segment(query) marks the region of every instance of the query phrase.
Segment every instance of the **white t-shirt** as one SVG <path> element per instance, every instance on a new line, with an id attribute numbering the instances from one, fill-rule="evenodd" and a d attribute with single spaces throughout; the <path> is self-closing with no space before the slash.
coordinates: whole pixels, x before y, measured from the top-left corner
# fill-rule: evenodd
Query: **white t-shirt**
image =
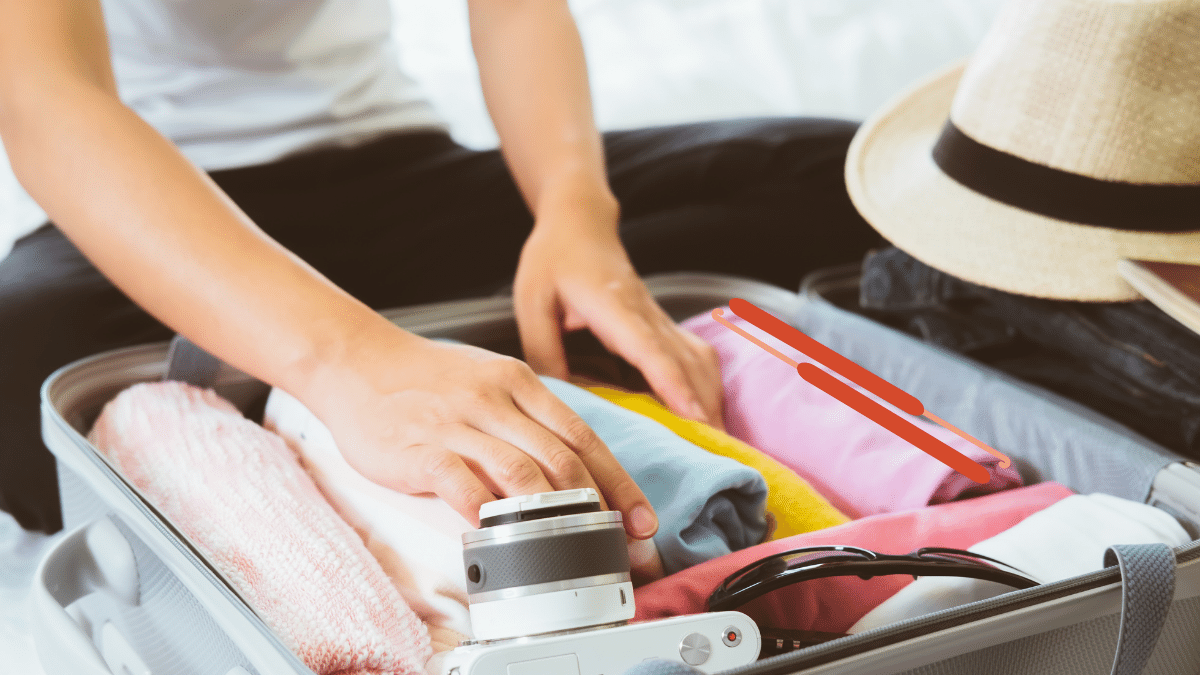
<path id="1" fill-rule="evenodd" d="M 102 0 L 120 98 L 203 169 L 212 170 L 266 163 L 304 149 L 330 145 L 350 145 L 397 129 L 446 128 L 410 78 L 401 71 L 391 35 L 392 21 L 390 0 Z M 0 161 L 0 203 L 8 228 L 0 227 L 0 259 L 6 254 L 13 241 L 44 222 L 44 215 L 27 199 Z"/>
<path id="2" fill-rule="evenodd" d="M 269 162 L 297 150 L 332 143 L 348 144 L 391 129 L 443 126 L 412 80 L 401 72 L 391 36 L 391 6 L 388 0 L 103 0 L 114 68 L 122 100 L 179 147 L 200 167 L 211 170 Z"/>

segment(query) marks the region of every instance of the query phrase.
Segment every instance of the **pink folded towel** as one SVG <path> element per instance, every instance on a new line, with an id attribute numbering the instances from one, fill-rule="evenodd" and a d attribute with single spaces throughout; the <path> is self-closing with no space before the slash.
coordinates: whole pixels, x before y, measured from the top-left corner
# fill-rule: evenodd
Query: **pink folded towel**
<path id="1" fill-rule="evenodd" d="M 900 511 L 995 492 L 1023 484 L 1015 466 L 1001 468 L 996 457 L 941 427 L 917 421 L 926 431 L 986 468 L 991 480 L 981 486 L 805 381 L 791 367 L 724 326 L 707 313 L 686 320 L 682 325 L 718 350 L 725 395 L 725 423 L 730 434 L 768 454 L 798 473 L 843 513 L 855 517 Z M 771 337 L 739 317 L 725 311 L 732 322 L 800 363 L 813 362 L 801 353 Z M 877 402 L 896 412 L 895 408 L 876 398 Z"/>
<path id="2" fill-rule="evenodd" d="M 330 507 L 283 440 L 243 417 L 234 406 L 214 393 L 172 381 L 133 386 L 108 403 L 88 438 L 193 543 L 250 604 L 267 625 L 317 674 L 422 673 L 431 654 L 429 634 L 355 533 Z"/>

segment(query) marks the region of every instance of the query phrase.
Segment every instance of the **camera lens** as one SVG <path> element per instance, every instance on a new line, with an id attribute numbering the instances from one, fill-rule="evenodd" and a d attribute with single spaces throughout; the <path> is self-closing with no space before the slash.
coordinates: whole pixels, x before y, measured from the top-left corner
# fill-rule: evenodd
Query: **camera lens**
<path id="1" fill-rule="evenodd" d="M 539 494 L 502 500 L 485 505 L 480 511 L 481 529 L 463 534 L 465 566 L 472 624 L 477 641 L 498 640 L 624 622 L 634 617 L 634 604 L 626 539 L 620 513 L 601 510 L 595 490 L 584 489 Z"/>

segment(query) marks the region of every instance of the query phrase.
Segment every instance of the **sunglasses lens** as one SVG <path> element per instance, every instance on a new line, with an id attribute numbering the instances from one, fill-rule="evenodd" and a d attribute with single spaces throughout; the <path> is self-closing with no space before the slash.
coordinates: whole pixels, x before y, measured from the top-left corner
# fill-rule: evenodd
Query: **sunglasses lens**
<path id="1" fill-rule="evenodd" d="M 790 555 L 785 558 L 789 567 L 794 567 L 802 565 L 849 558 L 856 559 L 862 559 L 867 557 L 852 549 L 845 550 L 813 551 Z"/>
<path id="2" fill-rule="evenodd" d="M 989 561 L 965 552 L 942 552 L 924 552 L 919 557 L 923 559 L 932 560 L 938 560 L 961 563 L 973 564 L 988 567 L 997 567 Z"/>
<path id="3" fill-rule="evenodd" d="M 860 559 L 866 556 L 852 550 L 809 551 L 768 558 L 729 583 L 730 590 L 738 590 L 759 582 L 767 580 L 781 574 L 790 568 L 795 568 L 825 561 L 844 560 L 848 558 Z"/>
<path id="4" fill-rule="evenodd" d="M 923 559 L 960 561 L 975 562 L 983 562 L 972 556 L 954 553 L 944 552 L 923 552 L 919 557 Z"/>
<path id="5" fill-rule="evenodd" d="M 949 552 L 937 551 L 935 552 L 922 552 L 919 557 L 923 559 L 930 560 L 970 564 L 979 567 L 983 567 L 1006 572 L 1024 575 L 1022 571 L 1000 561 L 995 561 L 965 552 Z"/>
<path id="6" fill-rule="evenodd" d="M 772 577 L 786 570 L 787 564 L 782 558 L 769 558 L 732 580 L 729 585 L 731 590 L 738 590 Z"/>

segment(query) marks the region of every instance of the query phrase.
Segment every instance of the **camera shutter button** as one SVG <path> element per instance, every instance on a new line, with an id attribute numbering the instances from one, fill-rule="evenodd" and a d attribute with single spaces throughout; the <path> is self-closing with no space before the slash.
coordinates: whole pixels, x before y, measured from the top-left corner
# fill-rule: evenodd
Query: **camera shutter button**
<path id="1" fill-rule="evenodd" d="M 708 661 L 712 648 L 711 643 L 708 638 L 699 633 L 691 633 L 684 638 L 680 643 L 679 652 L 681 657 L 686 664 L 694 666 L 701 665 Z"/>

